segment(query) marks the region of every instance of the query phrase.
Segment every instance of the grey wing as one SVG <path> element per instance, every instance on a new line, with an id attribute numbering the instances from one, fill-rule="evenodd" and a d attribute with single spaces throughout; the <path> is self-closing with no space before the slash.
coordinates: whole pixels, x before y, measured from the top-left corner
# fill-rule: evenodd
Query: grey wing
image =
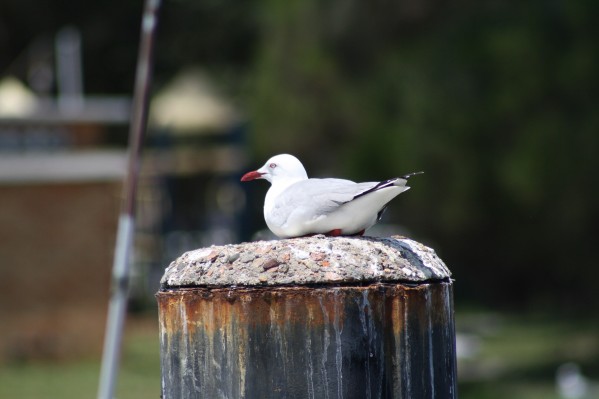
<path id="1" fill-rule="evenodd" d="M 328 178 L 326 179 L 310 179 L 299 182 L 291 186 L 281 194 L 280 201 L 288 207 L 293 207 L 295 211 L 301 212 L 310 218 L 314 218 L 334 212 L 339 206 L 352 200 L 363 192 L 371 189 L 377 185 L 377 182 L 356 183 L 348 180 Z"/>

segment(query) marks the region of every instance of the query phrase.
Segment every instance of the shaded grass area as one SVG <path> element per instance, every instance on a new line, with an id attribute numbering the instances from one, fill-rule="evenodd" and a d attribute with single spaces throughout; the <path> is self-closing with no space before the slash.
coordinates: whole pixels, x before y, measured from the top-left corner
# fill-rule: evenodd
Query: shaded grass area
<path id="1" fill-rule="evenodd" d="M 560 398 L 556 386 L 556 373 L 559 366 L 568 362 L 573 362 L 579 365 L 584 376 L 599 381 L 599 320 L 561 317 L 553 315 L 515 315 L 463 314 L 458 316 L 456 321 L 458 330 L 465 331 L 478 339 L 478 353 L 470 358 L 459 360 L 458 365 L 460 386 L 459 393 L 461 399 L 487 399 L 504 398 L 545 399 Z"/>
<path id="2" fill-rule="evenodd" d="M 0 366 L 0 398 L 20 398 L 24 399 L 53 398 L 70 399 L 95 398 L 97 394 L 100 365 L 100 358 L 64 361 L 56 363 L 44 362 L 31 362 L 7 364 Z M 121 368 L 115 395 L 120 399 L 160 398 L 160 380 L 159 347 L 157 327 L 153 320 L 136 321 L 128 324 L 123 349 Z"/>
<path id="3" fill-rule="evenodd" d="M 458 331 L 475 338 L 476 349 L 472 356 L 459 360 L 460 385 L 459 390 L 459 399 L 489 399 L 510 398 L 533 399 L 560 399 L 555 388 L 555 373 L 560 364 L 567 362 L 577 362 L 586 376 L 599 381 L 599 320 L 559 319 L 549 316 L 523 316 L 519 315 L 464 312 L 457 311 L 457 324 Z M 0 366 L 0 397 L 32 399 L 41 398 L 92 398 L 96 396 L 100 359 L 82 359 L 55 363 L 45 362 L 11 363 Z M 116 394 L 119 399 L 160 398 L 159 342 L 155 317 L 146 320 L 129 322 L 127 326 L 122 363 Z"/>

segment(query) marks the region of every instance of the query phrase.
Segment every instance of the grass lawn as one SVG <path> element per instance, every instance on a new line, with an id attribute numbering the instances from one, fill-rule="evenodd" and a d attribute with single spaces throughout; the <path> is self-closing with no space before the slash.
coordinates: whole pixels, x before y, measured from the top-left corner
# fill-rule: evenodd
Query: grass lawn
<path id="1" fill-rule="evenodd" d="M 460 383 L 459 390 L 459 399 L 559 399 L 555 387 L 555 371 L 560 364 L 570 361 L 578 362 L 586 376 L 599 380 L 599 321 L 557 320 L 547 317 L 531 317 L 482 313 L 463 312 L 457 311 L 457 330 L 468 333 L 477 340 L 477 352 L 468 358 L 460 359 L 459 364 Z M 0 398 L 17 398 L 24 399 L 45 398 L 76 399 L 96 397 L 100 359 L 82 359 L 54 363 L 46 362 L 31 362 L 19 364 L 5 364 L 0 367 Z M 121 368 L 116 395 L 117 399 L 160 398 L 159 342 L 155 316 L 147 320 L 128 321 Z"/>
<path id="2" fill-rule="evenodd" d="M 56 363 L 44 362 L 31 362 L 20 364 L 7 364 L 0 366 L 0 398 L 15 398 L 24 399 L 51 398 L 70 399 L 95 398 L 97 394 L 100 365 L 100 358 L 65 361 Z M 158 334 L 156 323 L 152 320 L 140 321 L 136 320 L 127 323 L 121 367 L 116 393 L 116 397 L 120 399 L 160 398 L 160 375 Z"/>
<path id="3" fill-rule="evenodd" d="M 559 366 L 567 362 L 576 362 L 581 368 L 582 374 L 595 380 L 599 380 L 599 320 L 583 320 L 572 318 L 554 318 L 549 316 L 527 315 L 516 315 L 462 314 L 458 313 L 456 322 L 458 330 L 472 332 L 478 339 L 479 350 L 478 354 L 469 359 L 459 359 L 458 364 L 458 372 L 460 377 L 459 398 L 464 399 L 497 399 L 501 398 L 530 399 L 560 399 L 556 387 L 556 372 Z M 596 393 L 584 398 L 595 398 Z"/>

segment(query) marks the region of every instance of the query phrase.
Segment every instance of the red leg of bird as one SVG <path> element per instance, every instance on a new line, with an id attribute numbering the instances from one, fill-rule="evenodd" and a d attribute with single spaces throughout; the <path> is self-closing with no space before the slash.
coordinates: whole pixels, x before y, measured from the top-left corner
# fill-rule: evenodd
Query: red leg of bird
<path id="1" fill-rule="evenodd" d="M 340 229 L 334 229 L 325 234 L 325 235 L 330 236 L 337 237 L 342 235 L 342 230 Z"/>
<path id="2" fill-rule="evenodd" d="M 361 230 L 352 236 L 363 236 L 365 232 L 365 229 L 363 229 Z"/>

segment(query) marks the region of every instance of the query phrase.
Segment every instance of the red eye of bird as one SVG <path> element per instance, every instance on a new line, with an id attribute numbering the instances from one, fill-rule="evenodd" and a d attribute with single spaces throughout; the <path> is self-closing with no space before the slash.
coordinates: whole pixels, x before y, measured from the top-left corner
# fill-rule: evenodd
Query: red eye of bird
<path id="1" fill-rule="evenodd" d="M 270 165 L 269 163 L 269 167 L 272 169 L 274 169 L 277 165 L 275 163 L 271 163 Z"/>

